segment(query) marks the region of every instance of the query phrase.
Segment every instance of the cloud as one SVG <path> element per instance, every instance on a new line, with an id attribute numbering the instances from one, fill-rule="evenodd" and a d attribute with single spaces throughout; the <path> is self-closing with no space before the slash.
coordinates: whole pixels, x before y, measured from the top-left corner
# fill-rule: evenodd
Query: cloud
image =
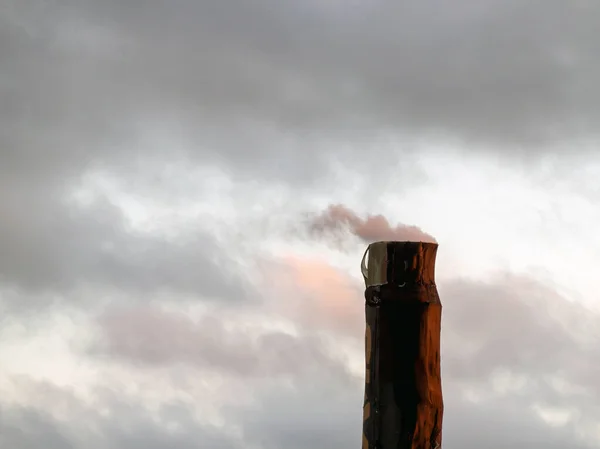
<path id="1" fill-rule="evenodd" d="M 142 404 L 130 398 L 120 397 L 105 390 L 95 392 L 96 403 L 92 403 L 79 396 L 75 395 L 67 388 L 61 388 L 51 384 L 30 382 L 30 389 L 37 391 L 38 397 L 31 405 L 0 405 L 0 446 L 8 448 L 17 447 L 25 449 L 51 448 L 56 449 L 139 449 L 143 448 L 154 449 L 174 448 L 179 449 L 188 449 L 209 447 L 217 449 L 236 449 L 241 447 L 235 437 L 228 436 L 218 428 L 198 421 L 189 407 L 178 403 L 163 404 L 157 412 L 150 410 Z M 50 397 L 57 401 L 62 407 L 62 417 L 51 407 L 44 407 Z"/>
<path id="2" fill-rule="evenodd" d="M 298 257 L 290 254 L 272 261 L 267 270 L 263 292 L 269 298 L 267 304 L 270 309 L 305 328 L 328 331 L 347 336 L 361 335 L 364 318 L 362 287 L 358 279 L 350 277 L 343 271 L 332 266 L 323 259 Z M 283 302 L 280 298 L 287 298 Z"/>
<path id="3" fill-rule="evenodd" d="M 333 381 L 325 383 L 317 377 L 292 388 L 284 385 L 273 388 L 263 388 L 260 392 L 260 403 L 247 407 L 243 407 L 237 415 L 241 422 L 248 440 L 257 444 L 266 449 L 275 449 L 284 447 L 292 449 L 303 449 L 322 446 L 338 449 L 360 444 L 362 425 L 361 406 L 362 396 L 361 385 L 355 384 L 350 387 Z"/>
<path id="4" fill-rule="evenodd" d="M 154 189 L 161 190 L 171 203 L 177 200 L 164 186 L 165 167 L 149 156 L 141 165 L 145 174 L 135 170 L 137 160 L 125 157 L 121 160 L 114 155 L 91 151 L 86 157 L 66 150 L 63 155 L 48 153 L 48 164 L 33 157 L 28 159 L 18 151 L 12 152 L 7 149 L 0 171 L 6 169 L 6 176 L 0 176 L 0 245 L 3 249 L 0 255 L 0 282 L 2 287 L 18 290 L 33 298 L 39 293 L 66 295 L 80 287 L 95 287 L 104 291 L 111 290 L 143 295 L 165 292 L 206 298 L 247 299 L 251 287 L 236 271 L 236 262 L 229 258 L 204 224 L 205 219 L 197 217 L 192 230 L 177 223 L 161 233 L 137 229 L 132 225 L 130 215 L 131 204 L 120 204 L 121 198 L 138 194 L 147 203 L 152 203 L 152 190 L 148 193 L 143 187 L 155 173 Z M 164 225 L 152 212 L 153 205 L 142 204 L 141 209 L 151 209 L 149 220 L 154 227 Z M 116 184 L 112 190 L 99 187 L 94 184 Z M 116 165 L 125 173 L 114 170 Z"/>
<path id="5" fill-rule="evenodd" d="M 131 233 L 122 211 L 105 198 L 84 210 L 66 200 L 88 174 L 99 170 L 116 175 L 126 187 L 162 195 L 171 203 L 185 195 L 204 201 L 204 192 L 190 182 L 173 193 L 170 163 L 191 168 L 217 165 L 234 180 L 284 184 L 305 191 L 318 178 L 328 185 L 338 181 L 336 166 L 350 167 L 355 185 L 369 178 L 378 183 L 390 169 L 404 181 L 418 170 L 413 142 L 434 131 L 499 145 L 510 140 L 533 152 L 545 145 L 526 146 L 528 140 L 539 142 L 542 128 L 565 136 L 586 135 L 598 118 L 594 92 L 596 67 L 589 21 L 596 6 L 547 2 L 543 6 L 545 21 L 530 20 L 539 11 L 532 5 L 491 1 L 477 7 L 464 2 L 433 16 L 422 4 L 398 6 L 386 1 L 366 3 L 352 10 L 310 2 L 300 5 L 262 0 L 249 4 L 235 0 L 213 3 L 177 0 L 166 9 L 159 1 L 144 2 L 141 16 L 139 0 L 107 1 L 100 4 L 69 2 L 50 8 L 41 0 L 6 1 L 0 16 L 0 63 L 2 67 L 0 125 L 0 287 L 15 289 L 35 298 L 41 292 L 63 293 L 83 284 L 144 295 L 163 289 L 187 295 L 245 297 L 248 288 L 223 270 L 228 261 L 211 262 L 215 238 L 203 232 L 175 243 Z M 359 219 L 340 215 L 366 240 L 385 234 L 395 235 L 382 218 Z M 551 24 L 570 16 L 565 33 L 555 33 Z M 517 38 L 520 52 L 511 51 Z M 514 31 L 507 38 L 505 23 Z"/>
<path id="6" fill-rule="evenodd" d="M 168 240 L 160 236 L 146 235 L 131 230 L 121 210 L 104 197 L 86 207 L 73 206 L 59 196 L 44 195 L 40 192 L 22 198 L 30 202 L 23 203 L 19 192 L 5 191 L 0 194 L 0 204 L 5 215 L 0 222 L 0 245 L 4 248 L 0 257 L 0 282 L 26 292 L 50 292 L 67 293 L 79 287 L 92 285 L 102 288 L 145 294 L 167 291 L 208 298 L 245 299 L 250 287 L 230 269 L 234 265 L 223 260 L 223 255 L 209 234 L 201 231 L 190 237 L 182 236 L 177 240 Z"/>
<path id="7" fill-rule="evenodd" d="M 272 289 L 273 297 L 286 307 L 276 307 L 269 292 L 259 309 L 244 310 L 233 308 L 198 319 L 155 309 L 114 310 L 100 320 L 102 354 L 122 363 L 151 367 L 165 367 L 178 363 L 203 372 L 228 373 L 252 390 L 253 402 L 228 407 L 227 414 L 244 428 L 245 441 L 259 444 L 263 447 L 312 447 L 318 442 L 326 442 L 332 447 L 345 447 L 359 437 L 362 378 L 354 363 L 363 359 L 363 326 L 364 302 L 353 289 L 357 284 L 353 278 L 319 260 L 288 257 L 283 259 L 288 274 Z M 478 447 L 491 444 L 502 449 L 523 445 L 531 447 L 552 447 L 570 441 L 573 447 L 587 448 L 586 441 L 594 441 L 598 392 L 595 384 L 596 374 L 589 361 L 597 358 L 597 315 L 563 298 L 549 285 L 543 285 L 529 277 L 506 274 L 490 281 L 446 280 L 439 287 L 444 307 L 442 330 L 442 364 L 446 409 L 445 444 L 450 447 Z M 259 330 L 247 325 L 255 314 L 263 314 L 263 322 L 292 327 L 290 332 Z M 334 339 L 320 339 L 313 336 L 325 331 Z"/>
<path id="8" fill-rule="evenodd" d="M 444 428 L 444 446 L 450 448 L 460 448 L 473 449 L 483 447 L 492 447 L 500 449 L 508 449 L 517 447 L 544 448 L 558 449 L 564 447 L 569 447 L 581 449 L 594 447 L 593 439 L 582 438 L 571 424 L 564 426 L 553 426 L 542 420 L 531 407 L 527 400 L 523 401 L 513 396 L 494 399 L 484 403 L 474 404 L 464 400 L 446 395 L 445 401 Z"/>
<path id="9" fill-rule="evenodd" d="M 314 188 L 330 197 L 338 191 L 371 204 L 372 192 L 381 190 L 381 201 L 398 194 L 397 185 L 423 175 L 419 150 L 463 142 L 465 155 L 492 154 L 498 159 L 528 156 L 534 163 L 569 146 L 571 154 L 589 157 L 579 142 L 595 139 L 600 115 L 596 20 L 600 6 L 592 2 L 464 0 L 449 7 L 438 2 L 337 2 L 148 0 L 65 1 L 51 6 L 43 0 L 7 0 L 0 9 L 0 306 L 19 342 L 3 340 L 3 345 L 35 347 L 27 336 L 64 341 L 63 356 L 96 372 L 84 380 L 55 369 L 62 385 L 38 384 L 32 391 L 7 383 L 8 373 L 31 368 L 25 358 L 0 370 L 0 408 L 0 446 L 11 448 L 125 449 L 136 448 L 345 448 L 360 441 L 362 386 L 357 376 L 362 362 L 364 314 L 361 281 L 321 259 L 283 253 L 260 273 L 265 281 L 258 292 L 242 279 L 235 260 L 216 258 L 223 242 L 193 219 L 186 230 L 159 224 L 168 236 L 132 229 L 129 209 L 105 194 L 82 206 L 70 200 L 90 172 L 110 173 L 124 183 L 120 186 L 174 203 L 185 196 L 209 209 L 215 228 L 225 199 L 181 177 L 201 178 L 194 169 L 215 166 L 239 186 L 261 184 L 268 195 L 278 196 L 278 187 L 290 188 L 298 203 L 316 200 L 303 194 Z M 511 275 L 486 281 L 447 279 L 438 286 L 443 300 L 443 370 L 446 404 L 445 447 L 587 447 L 582 441 L 597 442 L 597 316 L 527 277 Z M 59 299 L 58 312 L 75 303 L 90 314 L 107 305 L 97 324 L 95 346 L 79 353 L 64 330 L 46 334 L 19 312 L 35 310 L 40 321 L 49 296 Z M 334 234 L 338 228 L 350 228 L 359 239 L 416 238 L 417 228 L 395 227 L 380 216 L 362 217 L 343 206 L 331 206 L 319 219 L 316 233 Z M 226 378 L 228 395 L 246 392 L 252 400 L 227 401 L 186 392 L 185 401 L 172 399 L 161 384 L 185 390 L 172 375 L 175 370 L 200 383 Z M 172 310 L 187 298 L 217 298 L 201 318 Z M 552 182 L 570 166 L 560 157 L 538 170 Z M 230 202 L 265 213 L 270 204 L 247 194 Z M 222 414 L 211 421 L 194 407 L 208 403 Z M 89 394 L 76 394 L 65 386 L 69 378 Z M 78 293 L 81 286 L 94 292 L 85 302 Z M 103 301 L 106 291 L 124 299 Z M 236 226 L 246 225 L 235 210 Z M 174 174 L 171 166 L 190 168 Z M 540 168 L 532 163 L 525 176 Z"/>
<path id="10" fill-rule="evenodd" d="M 596 324 L 600 318 L 593 312 L 576 303 L 570 303 L 551 288 L 526 277 L 507 275 L 493 283 L 463 281 L 459 280 L 445 283 L 439 287 L 444 306 L 443 320 L 444 346 L 448 349 L 444 361 L 446 375 L 467 382 L 475 382 L 491 377 L 496 370 L 507 369 L 517 375 L 528 376 L 541 382 L 548 376 L 563 375 L 569 383 L 583 387 L 591 394 L 596 394 L 596 387 L 580 376 L 592 368 L 587 362 L 596 356 L 597 333 Z"/>
<path id="11" fill-rule="evenodd" d="M 152 306 L 111 310 L 100 317 L 100 336 L 95 345 L 90 349 L 92 354 L 105 355 L 127 362 L 150 367 L 168 366 L 177 363 L 190 365 L 197 368 L 242 377 L 248 380 L 256 378 L 303 377 L 327 372 L 339 382 L 348 383 L 352 377 L 338 357 L 329 350 L 324 340 L 317 335 L 306 333 L 295 335 L 281 331 L 256 330 L 243 325 L 243 316 L 227 327 L 223 324 L 224 318 L 230 319 L 236 316 L 235 310 L 222 310 L 218 313 L 203 315 L 197 322 L 183 314 L 159 309 Z"/>
<path id="12" fill-rule="evenodd" d="M 73 449 L 74 446 L 69 442 L 68 438 L 63 435 L 51 416 L 44 412 L 33 409 L 18 407 L 4 407 L 0 406 L 0 447 L 17 447 L 25 449 L 38 449 L 45 446 L 49 449 Z"/>
<path id="13" fill-rule="evenodd" d="M 413 1 L 400 5 L 384 0 L 326 7 L 319 3 L 260 0 L 249 3 L 233 0 L 219 2 L 176 0 L 167 8 L 159 1 L 106 1 L 100 4 L 69 2 L 51 9 L 41 0 L 12 1 L 3 9 L 0 54 L 3 73 L 0 89 L 4 93 L 1 113 L 2 175 L 23 169 L 42 177 L 71 175 L 87 164 L 105 162 L 125 167 L 134 159 L 156 157 L 165 160 L 186 156 L 199 163 L 223 165 L 235 173 L 251 173 L 288 182 L 309 180 L 330 172 L 332 160 L 360 169 L 368 166 L 379 172 L 397 165 L 405 153 L 413 151 L 405 142 L 447 137 L 468 141 L 475 152 L 493 148 L 497 154 L 543 154 L 562 142 L 595 138 L 600 109 L 595 87 L 599 68 L 595 56 L 597 4 L 590 2 L 535 1 L 525 5 L 515 1 L 490 0 L 477 4 L 464 0 L 450 7 Z M 156 148 L 152 141 L 156 134 L 169 136 L 183 145 Z M 393 144 L 382 144 L 382 136 L 393 136 Z"/>
<path id="14" fill-rule="evenodd" d="M 324 444 L 335 449 L 346 447 L 360 440 L 361 419 L 360 410 L 361 391 L 356 387 L 351 395 L 347 386 L 321 382 L 311 379 L 300 385 L 293 385 L 272 381 L 259 386 L 252 385 L 259 401 L 248 404 L 240 401 L 236 407 L 227 409 L 228 422 L 223 428 L 201 422 L 188 404 L 167 401 L 156 407 L 151 407 L 143 401 L 107 390 L 95 390 L 93 403 L 72 393 L 68 389 L 46 384 L 34 384 L 31 390 L 36 392 L 38 401 L 30 406 L 6 405 L 1 406 L 0 442 L 28 449 L 42 447 L 84 449 L 133 449 L 145 447 L 156 449 L 171 447 L 185 449 L 208 447 L 219 449 L 235 449 L 251 445 L 268 449 L 283 447 L 302 449 Z M 474 448 L 489 445 L 502 449 L 514 447 L 553 448 L 568 446 L 578 449 L 594 448 L 593 443 L 581 442 L 571 426 L 550 426 L 537 416 L 527 402 L 513 396 L 493 399 L 483 403 L 476 404 L 447 393 L 444 438 L 444 446 Z M 60 412 L 43 406 L 51 400 L 56 403 Z"/>

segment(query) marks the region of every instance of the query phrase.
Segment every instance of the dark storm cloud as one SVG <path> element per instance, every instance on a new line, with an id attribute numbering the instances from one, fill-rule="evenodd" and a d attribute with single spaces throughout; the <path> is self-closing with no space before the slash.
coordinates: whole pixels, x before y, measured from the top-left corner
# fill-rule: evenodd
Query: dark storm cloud
<path id="1" fill-rule="evenodd" d="M 594 3 L 536 2 L 529 3 L 489 1 L 481 3 L 462 1 L 450 7 L 439 2 L 361 2 L 351 5 L 340 2 L 330 8 L 317 2 L 227 1 L 215 5 L 211 2 L 144 3 L 145 13 L 138 16 L 135 1 L 103 3 L 102 11 L 88 11 L 88 19 L 103 18 L 136 42 L 136 50 L 127 66 L 130 71 L 147 64 L 154 70 L 145 70 L 147 83 L 158 82 L 156 91 L 171 92 L 169 98 L 230 115 L 246 115 L 280 123 L 284 127 L 325 130 L 331 127 L 397 127 L 404 132 L 433 130 L 495 142 L 521 143 L 568 133 L 595 132 L 600 105 L 594 88 L 598 67 L 593 57 L 597 44 L 594 14 L 600 12 Z"/>
<path id="2" fill-rule="evenodd" d="M 52 132 L 60 127 L 80 134 L 118 132 L 145 118 L 177 119 L 190 131 L 198 130 L 205 148 L 211 147 L 243 164 L 268 164 L 266 156 L 290 156 L 276 144 L 268 145 L 259 125 L 273 124 L 278 130 L 321 136 L 342 130 L 357 138 L 363 131 L 392 128 L 407 136 L 431 132 L 493 144 L 527 145 L 595 134 L 599 116 L 600 101 L 595 82 L 599 74 L 596 18 L 600 7 L 592 2 L 535 1 L 524 4 L 515 1 L 457 2 L 450 7 L 440 2 L 405 2 L 401 4 L 385 1 L 336 3 L 259 0 L 248 2 L 225 0 L 220 2 L 177 0 L 171 2 L 134 0 L 95 2 L 58 2 L 52 7 L 32 0 L 13 3 L 13 13 L 5 14 L 3 66 L 9 68 L 3 82 L 9 101 L 3 109 L 18 126 L 29 124 Z M 201 157 L 208 157 L 210 150 L 203 149 Z M 317 151 L 305 146 L 303 152 Z"/>
<path id="3" fill-rule="evenodd" d="M 97 2 L 15 0 L 4 2 L 0 14 L 0 224 L 0 271 L 4 280 L 17 285 L 38 287 L 71 283 L 74 277 L 114 282 L 118 286 L 140 283 L 149 289 L 166 282 L 186 290 L 197 290 L 199 283 L 182 265 L 203 267 L 210 274 L 210 267 L 192 247 L 167 249 L 163 243 L 129 239 L 121 230 L 121 217 L 103 206 L 85 215 L 63 207 L 65 190 L 85 172 L 99 167 L 135 183 L 161 188 L 152 179 L 171 160 L 203 165 L 217 163 L 235 175 L 245 174 L 302 183 L 326 173 L 332 160 L 370 172 L 384 156 L 393 164 L 407 147 L 383 144 L 366 161 L 363 148 L 373 146 L 376 130 L 394 129 L 404 136 L 418 136 L 434 131 L 494 144 L 541 142 L 549 136 L 570 137 L 588 135 L 598 122 L 596 45 L 594 21 L 599 9 L 595 3 L 533 2 L 527 3 L 491 1 L 474 4 L 464 1 L 449 7 L 432 3 L 362 2 L 349 7 L 339 3 L 222 0 L 218 2 L 177 0 L 171 2 L 131 0 Z M 180 139 L 191 138 L 187 148 L 141 144 L 163 126 Z M 100 240 L 111 240 L 125 249 L 122 255 L 100 252 Z"/>

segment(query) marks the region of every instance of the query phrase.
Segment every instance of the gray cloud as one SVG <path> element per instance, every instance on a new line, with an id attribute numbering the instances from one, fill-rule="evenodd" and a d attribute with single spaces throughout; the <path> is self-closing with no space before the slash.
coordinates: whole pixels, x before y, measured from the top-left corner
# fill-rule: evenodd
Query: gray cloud
<path id="1" fill-rule="evenodd" d="M 304 449 L 316 447 L 329 447 L 337 449 L 360 445 L 362 428 L 361 403 L 363 396 L 362 386 L 357 383 L 350 386 L 332 381 L 324 382 L 319 375 L 302 382 L 298 382 L 292 388 L 278 385 L 274 388 L 266 388 L 260 395 L 260 402 L 250 407 L 243 407 L 233 414 L 241 421 L 247 439 L 266 449 L 277 449 L 283 447 L 294 449 Z"/>
<path id="2" fill-rule="evenodd" d="M 575 385 L 584 387 L 589 394 L 597 395 L 597 388 L 584 374 L 597 371 L 589 362 L 599 356 L 597 348 L 597 324 L 600 318 L 594 313 L 575 303 L 570 303 L 555 292 L 551 286 L 545 286 L 525 277 L 507 276 L 497 284 L 475 283 L 471 281 L 454 281 L 440 286 L 441 295 L 444 299 L 444 334 L 447 351 L 444 359 L 445 373 L 453 378 L 475 382 L 488 377 L 497 369 L 507 369 L 517 375 L 524 375 L 543 383 L 548 375 L 559 374 Z"/>
<path id="3" fill-rule="evenodd" d="M 37 410 L 20 407 L 5 407 L 0 405 L 0 447 L 5 448 L 9 448 L 38 449 L 44 447 L 50 449 L 72 449 L 73 445 L 69 442 L 68 438 L 64 436 L 52 418 L 45 412 L 41 412 Z"/>
<path id="4" fill-rule="evenodd" d="M 495 1 L 472 5 L 466 1 L 447 9 L 416 3 L 397 5 L 383 0 L 348 8 L 312 2 L 305 3 L 226 0 L 219 2 L 177 0 L 171 3 L 126 1 L 93 2 L 16 0 L 4 2 L 0 16 L 0 214 L 0 279 L 14 286 L 35 290 L 64 287 L 90 281 L 146 291 L 163 287 L 211 295 L 224 286 L 236 284 L 230 279 L 205 283 L 199 272 L 216 281 L 220 274 L 197 247 L 207 244 L 204 236 L 177 247 L 164 242 L 133 237 L 123 230 L 123 217 L 107 203 L 84 213 L 64 205 L 65 192 L 87 172 L 98 167 L 117 174 L 130 184 L 149 187 L 156 192 L 168 184 L 164 167 L 170 160 L 195 165 L 219 164 L 233 175 L 260 176 L 267 181 L 277 179 L 298 185 L 330 173 L 333 164 L 341 163 L 365 173 L 380 172 L 402 160 L 402 180 L 415 175 L 409 146 L 382 141 L 378 131 L 389 130 L 405 138 L 438 132 L 495 145 L 544 141 L 549 136 L 568 137 L 588 135 L 598 121 L 598 97 L 594 94 L 597 70 L 591 18 L 598 7 L 590 3 L 533 2 L 527 5 Z M 186 144 L 181 147 L 152 144 L 153 133 L 164 127 Z M 364 150 L 382 142 L 367 158 Z M 239 297 L 243 288 L 227 293 Z"/>
<path id="5" fill-rule="evenodd" d="M 219 298 L 240 299 L 247 298 L 250 288 L 234 271 L 233 262 L 223 259 L 223 253 L 209 235 L 200 231 L 190 236 L 171 241 L 158 237 L 142 235 L 130 231 L 121 211 L 104 198 L 86 208 L 81 208 L 68 204 L 58 193 L 41 191 L 35 186 L 30 192 L 12 189 L 0 192 L 0 202 L 3 218 L 0 222 L 0 281 L 7 287 L 13 287 L 26 293 L 47 292 L 65 293 L 82 286 L 95 286 L 129 292 L 135 295 L 162 292 L 177 292 L 204 298 Z"/>
<path id="6" fill-rule="evenodd" d="M 594 137 L 599 123 L 597 3 L 537 1 L 524 4 L 513 1 L 460 2 L 449 7 L 438 2 L 354 2 L 352 8 L 339 2 L 142 0 L 73 1 L 7 0 L 0 8 L 0 287 L 14 288 L 40 306 L 39 292 L 64 293 L 84 284 L 115 289 L 143 298 L 160 290 L 206 297 L 234 298 L 251 295 L 242 281 L 222 267 L 231 265 L 211 259 L 218 244 L 202 232 L 176 242 L 131 233 L 120 210 L 104 199 L 83 210 L 66 202 L 68 192 L 86 172 L 99 168 L 118 175 L 130 184 L 159 191 L 167 182 L 164 167 L 171 161 L 198 166 L 218 164 L 236 179 L 282 180 L 302 187 L 340 163 L 378 179 L 386 168 L 407 179 L 413 164 L 408 144 L 385 140 L 388 132 L 404 140 L 446 137 L 470 142 L 468 146 L 511 154 L 545 154 L 554 143 Z M 292 386 L 270 382 L 268 389 L 257 389 L 257 403 L 229 411 L 230 418 L 244 430 L 244 445 L 219 429 L 197 422 L 184 405 L 163 407 L 161 419 L 179 421 L 182 432 L 173 435 L 156 424 L 144 404 L 104 397 L 113 417 L 104 417 L 78 399 L 70 399 L 71 422 L 56 418 L 43 390 L 30 407 L 0 404 L 0 447 L 115 449 L 167 447 L 233 449 L 255 443 L 266 448 L 347 447 L 360 441 L 361 386 L 306 328 L 299 338 L 274 332 L 253 342 L 245 332 L 228 332 L 215 317 L 199 325 L 183 317 L 143 313 L 144 307 L 124 313 L 112 310 L 100 322 L 103 340 L 88 356 L 113 357 L 133 370 L 182 363 L 189 369 L 212 369 L 255 381 L 293 376 Z M 577 442 L 576 427 L 595 423 L 598 415 L 597 360 L 597 317 L 531 281 L 512 277 L 497 283 L 449 282 L 440 286 L 444 307 L 444 376 L 446 400 L 445 447 L 587 447 Z M 500 369 L 529 380 L 526 389 L 472 403 L 463 398 L 464 385 L 484 393 L 492 390 L 493 379 Z M 554 429 L 530 410 L 533 402 L 582 411 L 579 420 Z M 152 141 L 163 130 L 172 134 L 164 140 L 184 142 L 181 148 Z M 552 378 L 557 377 L 576 391 L 558 387 Z M 356 341 L 359 346 L 363 329 L 356 328 Z M 23 304 L 15 300 L 9 306 L 19 310 Z M 82 416 L 91 427 L 76 424 Z"/>
<path id="7" fill-rule="evenodd" d="M 215 6 L 206 2 L 180 1 L 167 7 L 159 2 L 146 3 L 146 15 L 131 14 L 137 2 L 109 2 L 99 11 L 87 11 L 88 20 L 101 20 L 135 42 L 135 52 L 124 66 L 132 74 L 144 67 L 147 81 L 171 100 L 233 116 L 251 116 L 297 129 L 368 128 L 398 128 L 404 132 L 438 131 L 491 142 L 522 143 L 595 132 L 599 102 L 594 87 L 598 66 L 593 59 L 596 43 L 593 16 L 598 7 L 591 3 L 535 2 L 525 5 L 515 2 L 488 1 L 476 6 L 466 0 L 449 9 L 442 4 L 411 2 L 400 5 L 385 1 L 334 7 L 329 11 L 313 2 L 297 5 L 290 2 L 258 1 L 250 3 L 227 1 Z"/>
<path id="8" fill-rule="evenodd" d="M 241 448 L 251 444 L 269 449 L 284 447 L 302 449 L 325 444 L 329 447 L 342 449 L 360 441 L 360 404 L 351 397 L 345 387 L 314 382 L 302 385 L 302 390 L 274 383 L 270 387 L 260 391 L 261 403 L 230 410 L 229 420 L 240 424 L 246 439 L 243 444 L 223 430 L 200 424 L 185 405 L 176 403 L 164 405 L 158 413 L 165 423 L 177 423 L 177 431 L 173 432 L 156 423 L 142 403 L 116 399 L 108 392 L 101 395 L 104 408 L 110 410 L 110 416 L 101 416 L 94 406 L 73 398 L 68 391 L 49 386 L 45 388 L 54 399 L 67 400 L 71 407 L 66 411 L 71 420 L 59 420 L 48 410 L 10 406 L 2 406 L 0 442 L 8 447 L 31 449 L 42 447 L 56 448 L 129 449 L 145 448 L 158 449 L 170 447 L 185 449 L 210 447 L 217 449 Z M 548 426 L 532 413 L 526 404 L 512 398 L 505 398 L 474 406 L 456 397 L 446 405 L 445 446 L 449 448 L 459 447 L 474 448 L 489 446 L 505 449 L 516 447 L 550 448 L 571 447 L 578 449 L 590 448 L 595 446 L 579 442 L 570 428 Z M 44 388 L 39 387 L 43 403 Z M 77 425 L 84 420 L 86 425 Z"/>
<path id="9" fill-rule="evenodd" d="M 527 400 L 520 400 L 512 395 L 507 397 L 496 399 L 475 405 L 457 397 L 450 397 L 446 394 L 444 426 L 444 446 L 450 449 L 455 448 L 474 449 L 484 447 L 491 447 L 499 449 L 522 448 L 549 448 L 556 449 L 567 447 L 581 449 L 594 447 L 594 443 L 581 438 L 571 424 L 563 426 L 555 426 L 549 425 L 533 412 Z"/>
<path id="10" fill-rule="evenodd" d="M 61 410 L 70 419 L 66 420 L 57 417 L 51 408 L 44 408 L 33 403 L 30 407 L 0 404 L 0 447 L 31 449 L 45 448 L 56 449 L 164 449 L 168 448 L 183 449 L 191 449 L 208 447 L 218 449 L 236 449 L 241 447 L 236 439 L 225 434 L 221 430 L 197 421 L 187 405 L 176 403 L 164 404 L 159 411 L 160 418 L 163 423 L 176 423 L 178 431 L 172 431 L 157 422 L 144 404 L 120 398 L 106 390 L 97 392 L 105 409 L 111 411 L 108 416 L 102 415 L 93 405 L 86 403 L 66 389 L 59 388 L 53 385 L 41 383 L 35 386 L 38 393 L 38 404 L 46 403 L 49 398 L 69 404 Z"/>
<path id="11" fill-rule="evenodd" d="M 249 378 L 258 378 L 286 376 L 297 376 L 324 375 L 346 385 L 352 382 L 352 375 L 347 371 L 339 357 L 327 350 L 323 340 L 317 335 L 309 333 L 299 336 L 294 336 L 281 332 L 267 332 L 257 336 L 242 329 L 237 332 L 228 331 L 222 324 L 222 317 L 217 313 L 204 317 L 196 323 L 183 314 L 164 311 L 152 306 L 111 310 L 99 317 L 100 338 L 90 349 L 92 354 L 105 355 L 148 367 L 167 366 L 178 362 L 201 368 L 220 371 Z M 220 310 L 224 317 L 235 312 L 232 310 Z"/>
<path id="12" fill-rule="evenodd" d="M 479 143 L 478 148 L 490 146 L 536 154 L 555 143 L 595 136 L 600 111 L 596 83 L 599 71 L 595 20 L 599 6 L 591 2 L 536 1 L 526 4 L 489 0 L 478 4 L 464 0 L 450 8 L 435 2 L 396 3 L 380 0 L 351 6 L 266 0 L 217 2 L 180 0 L 171 2 L 128 0 L 97 3 L 65 1 L 52 5 L 38 0 L 10 1 L 2 10 L 1 66 L 3 172 L 13 172 L 25 163 L 29 172 L 34 170 L 27 161 L 44 159 L 35 172 L 52 172 L 56 178 L 93 161 L 127 164 L 140 154 L 133 142 L 159 125 L 192 139 L 189 149 L 143 149 L 144 158 L 156 153 L 162 159 L 190 156 L 204 163 L 227 163 L 229 169 L 240 168 L 289 181 L 313 177 L 329 165 L 332 157 L 354 167 L 368 165 L 364 153 L 384 130 L 406 138 L 420 138 L 427 135 L 447 136 Z M 376 157 L 394 165 L 410 147 L 382 145 Z M 335 155 L 323 150 L 335 142 Z"/>
<path id="13" fill-rule="evenodd" d="M 596 422 L 598 393 L 596 385 L 597 372 L 589 362 L 598 358 L 596 329 L 599 317 L 578 305 L 568 302 L 551 288 L 526 277 L 508 275 L 494 282 L 450 281 L 439 286 L 444 304 L 443 335 L 443 366 L 447 416 L 445 427 L 448 447 L 478 447 L 492 445 L 499 448 L 520 447 L 557 447 L 571 440 L 573 447 L 588 448 L 578 432 Z M 183 317 L 154 310 L 136 310 L 124 314 L 122 310 L 101 319 L 102 353 L 128 363 L 142 363 L 147 366 L 166 366 L 177 363 L 234 374 L 246 382 L 263 378 L 272 382 L 258 403 L 249 411 L 231 410 L 232 414 L 247 423 L 247 438 L 254 438 L 266 448 L 283 446 L 296 448 L 313 447 L 317 441 L 328 441 L 331 447 L 346 447 L 356 439 L 360 411 L 361 379 L 349 377 L 341 361 L 324 351 L 325 346 L 317 340 L 273 333 L 266 339 L 253 340 L 244 330 L 225 330 L 216 317 L 197 323 Z M 581 416 L 556 427 L 546 423 L 535 410 L 535 406 L 576 410 Z M 274 382 L 281 374 L 294 379 L 293 388 Z M 469 402 L 464 395 L 467 388 L 481 396 L 480 402 Z M 362 329 L 357 328 L 354 337 L 357 349 L 362 347 Z M 498 386 L 497 376 L 508 375 L 508 385 Z M 322 379 L 316 385 L 312 383 L 314 378 Z"/>

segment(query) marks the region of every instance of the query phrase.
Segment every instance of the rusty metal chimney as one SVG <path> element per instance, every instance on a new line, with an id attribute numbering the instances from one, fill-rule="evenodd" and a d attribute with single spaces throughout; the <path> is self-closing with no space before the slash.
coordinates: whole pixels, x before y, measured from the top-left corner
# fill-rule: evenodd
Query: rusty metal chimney
<path id="1" fill-rule="evenodd" d="M 435 262 L 438 245 L 434 243 L 389 241 L 372 243 L 366 250 L 361 267 L 366 286 L 366 333 L 365 339 L 366 361 L 365 395 L 363 413 L 363 438 L 362 449 L 441 449 L 443 408 L 440 361 L 441 304 L 435 284 Z"/>

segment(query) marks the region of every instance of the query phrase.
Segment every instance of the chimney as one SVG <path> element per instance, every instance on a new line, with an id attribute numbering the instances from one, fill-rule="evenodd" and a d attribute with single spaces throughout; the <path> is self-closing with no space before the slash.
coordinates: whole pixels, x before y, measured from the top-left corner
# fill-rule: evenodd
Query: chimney
<path id="1" fill-rule="evenodd" d="M 441 304 L 435 284 L 435 261 L 438 245 L 434 243 L 387 241 L 372 243 L 366 250 L 361 267 L 366 286 L 366 332 L 365 336 L 366 364 L 365 393 L 363 412 L 363 449 L 441 449 L 443 406 L 440 363 Z"/>

